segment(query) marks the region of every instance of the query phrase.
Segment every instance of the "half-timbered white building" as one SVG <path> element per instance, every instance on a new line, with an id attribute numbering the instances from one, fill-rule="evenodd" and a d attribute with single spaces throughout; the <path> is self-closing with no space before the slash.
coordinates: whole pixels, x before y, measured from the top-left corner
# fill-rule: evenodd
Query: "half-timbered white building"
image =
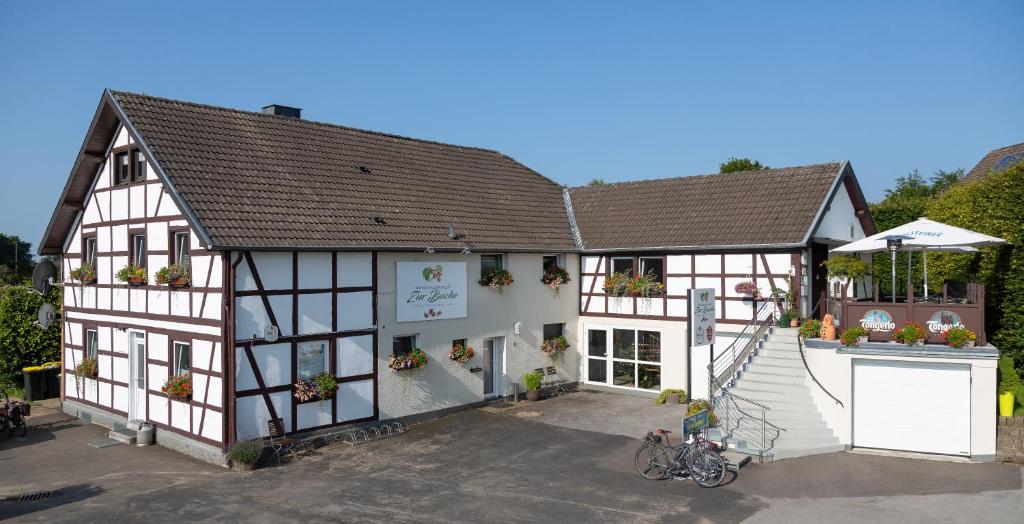
<path id="1" fill-rule="evenodd" d="M 850 165 L 842 164 L 566 189 L 499 152 L 420 140 L 303 120 L 295 108 L 268 105 L 261 114 L 126 93 L 105 91 L 39 251 L 61 257 L 64 280 L 64 410 L 110 427 L 146 421 L 157 427 L 157 442 L 218 463 L 234 441 L 265 436 L 273 424 L 295 435 L 387 419 L 430 416 L 475 405 L 513 392 L 527 371 L 549 367 L 562 380 L 651 391 L 687 385 L 686 290 L 694 286 L 715 288 L 720 323 L 746 323 L 753 313 L 753 302 L 733 291 L 737 282 L 750 280 L 766 292 L 797 283 L 806 315 L 826 284 L 819 266 L 828 244 L 846 242 L 874 231 Z M 655 275 L 666 287 L 665 295 L 650 299 L 607 297 L 601 289 L 608 274 L 626 272 Z M 338 389 L 326 398 L 303 397 L 300 385 L 322 374 L 333 378 Z M 554 266 L 568 271 L 569 283 L 541 282 Z M 563 335 L 569 348 L 549 355 L 540 346 Z M 474 348 L 471 358 L 449 358 L 457 347 Z M 486 285 L 495 273 L 511 278 L 500 285 Z M 125 267 L 137 267 L 143 278 L 128 279 Z M 191 388 L 184 394 L 174 387 L 184 376 Z M 426 366 L 402 366 L 425 355 Z M 96 372 L 81 364 L 95 358 Z"/>

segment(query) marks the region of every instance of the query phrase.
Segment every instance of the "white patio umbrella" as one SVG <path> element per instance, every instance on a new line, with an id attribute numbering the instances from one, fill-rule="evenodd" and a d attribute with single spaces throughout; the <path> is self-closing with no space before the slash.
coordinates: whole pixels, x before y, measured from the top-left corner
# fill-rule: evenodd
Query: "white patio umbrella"
<path id="1" fill-rule="evenodd" d="M 1006 244 L 1006 240 L 924 218 L 920 218 L 913 222 L 896 227 L 830 250 L 837 253 L 871 253 L 890 251 L 890 241 L 896 239 L 900 242 L 899 251 L 911 252 L 915 251 L 976 252 L 978 247 Z M 924 256 L 925 295 L 927 298 L 927 257 Z M 895 268 L 893 268 L 893 280 L 895 281 Z M 893 251 L 893 262 L 896 255 Z"/>

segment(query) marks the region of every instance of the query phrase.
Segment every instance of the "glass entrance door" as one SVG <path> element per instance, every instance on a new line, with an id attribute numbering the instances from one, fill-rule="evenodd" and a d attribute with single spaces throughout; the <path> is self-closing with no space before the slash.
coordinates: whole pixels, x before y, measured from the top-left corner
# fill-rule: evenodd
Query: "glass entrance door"
<path id="1" fill-rule="evenodd" d="M 608 377 L 608 343 L 607 345 L 608 331 L 601 329 L 589 329 L 587 332 L 587 381 L 606 385 Z"/>
<path id="2" fill-rule="evenodd" d="M 641 389 L 661 391 L 661 332 L 622 328 L 587 329 L 586 382 L 633 389 Z"/>

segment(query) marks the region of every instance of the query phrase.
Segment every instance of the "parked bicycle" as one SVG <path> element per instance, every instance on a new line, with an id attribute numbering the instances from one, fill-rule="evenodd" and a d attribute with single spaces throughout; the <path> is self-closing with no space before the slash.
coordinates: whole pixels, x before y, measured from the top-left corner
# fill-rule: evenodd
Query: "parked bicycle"
<path id="1" fill-rule="evenodd" d="M 0 392 L 2 395 L 2 403 L 0 403 L 0 430 L 8 439 L 19 432 L 22 437 L 27 436 L 27 425 L 24 417 L 30 416 L 30 406 L 28 403 L 11 400 L 6 392 Z"/>
<path id="2" fill-rule="evenodd" d="M 654 432 L 648 432 L 635 455 L 635 463 L 637 470 L 641 475 L 650 480 L 683 479 L 691 478 L 699 485 L 707 488 L 718 486 L 724 479 L 727 467 L 725 462 L 717 451 L 718 446 L 714 442 L 708 441 L 700 431 L 692 433 L 689 441 L 683 439 L 676 445 L 671 444 L 668 437 L 671 431 L 659 429 Z"/>

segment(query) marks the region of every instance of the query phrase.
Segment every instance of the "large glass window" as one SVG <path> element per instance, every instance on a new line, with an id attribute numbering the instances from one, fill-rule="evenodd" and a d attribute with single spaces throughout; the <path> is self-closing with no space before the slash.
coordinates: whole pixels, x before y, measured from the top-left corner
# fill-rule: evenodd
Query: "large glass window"
<path id="1" fill-rule="evenodd" d="M 312 342 L 304 342 L 298 344 L 297 366 L 297 377 L 302 380 L 307 380 L 316 375 L 327 372 L 328 368 L 328 353 L 327 349 L 328 343 L 325 341 L 316 341 Z"/>
<path id="2" fill-rule="evenodd" d="M 604 357 L 608 357 L 607 346 L 607 332 L 604 330 L 588 330 L 588 356 Z"/>
<path id="3" fill-rule="evenodd" d="M 601 329 L 588 329 L 587 334 L 587 381 L 631 388 L 647 389 L 657 391 L 661 389 L 661 332 L 627 329 L 612 329 L 609 338 L 609 331 Z M 612 348 L 612 353 L 609 358 L 607 347 L 610 341 Z"/>
<path id="4" fill-rule="evenodd" d="M 635 360 L 636 356 L 635 351 L 635 330 L 613 329 L 613 356 L 617 359 L 626 359 Z"/>

